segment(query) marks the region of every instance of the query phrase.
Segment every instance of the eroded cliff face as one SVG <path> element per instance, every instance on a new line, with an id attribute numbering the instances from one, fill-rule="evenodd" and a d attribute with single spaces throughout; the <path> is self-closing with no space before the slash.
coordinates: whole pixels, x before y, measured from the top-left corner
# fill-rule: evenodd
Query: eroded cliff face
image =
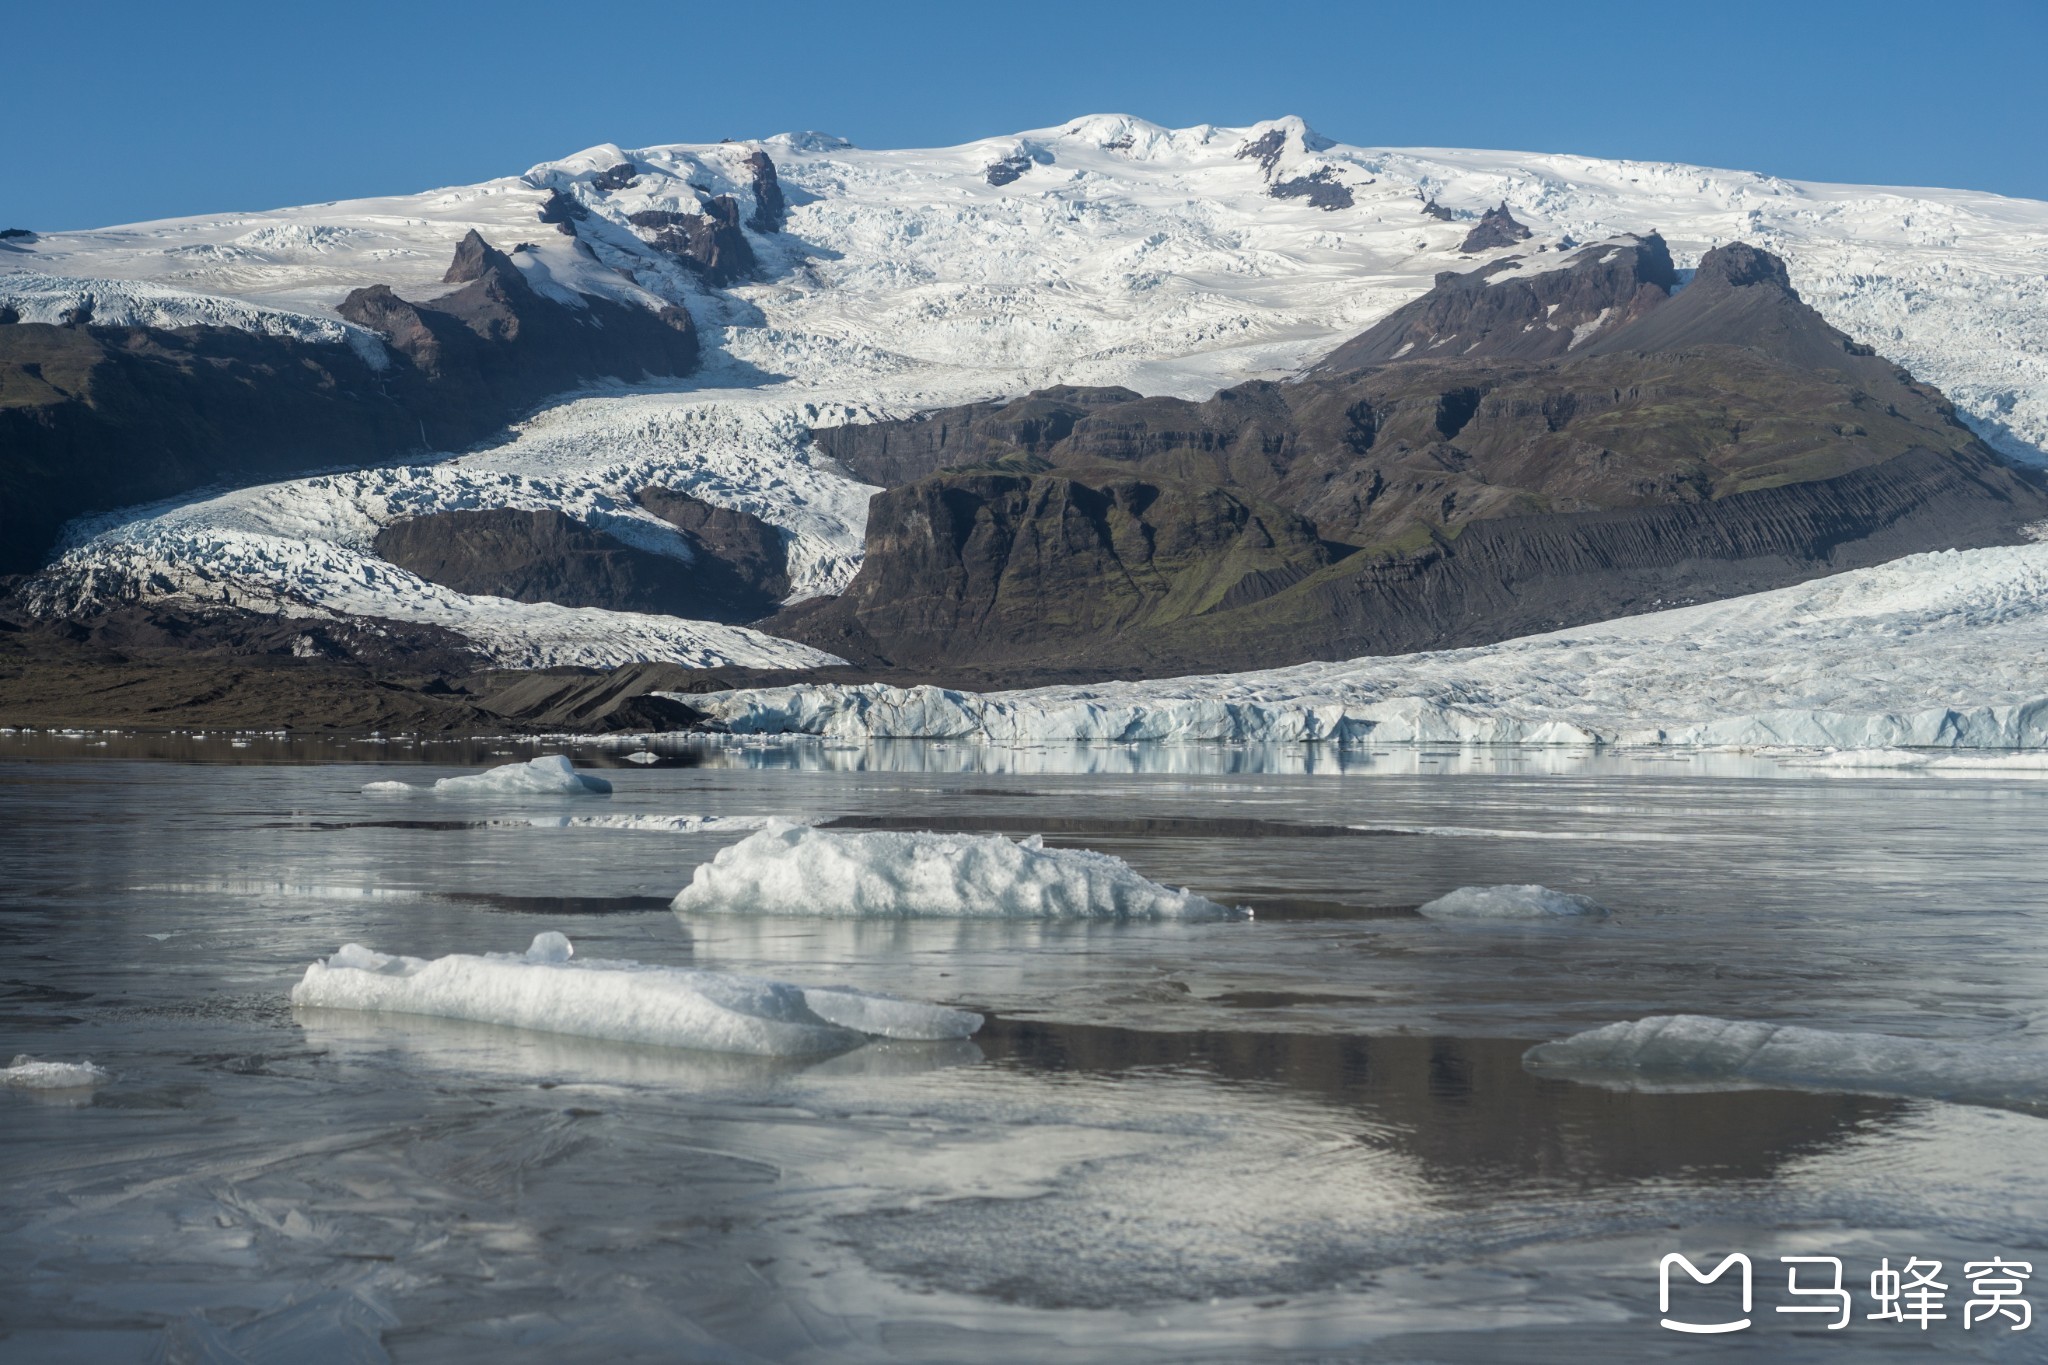
<path id="1" fill-rule="evenodd" d="M 681 376 L 696 367 L 700 345 L 688 311 L 670 305 L 659 312 L 591 297 L 576 306 L 539 294 L 510 257 L 473 233 L 460 244 L 444 279 L 458 287 L 427 302 L 408 301 L 383 285 L 354 291 L 339 307 L 340 315 L 383 336 L 391 363 L 379 371 L 347 344 L 317 343 L 223 327 L 156 328 L 0 322 L 0 573 L 28 572 L 43 561 L 64 522 L 83 513 L 162 498 L 211 483 L 267 481 L 326 467 L 365 465 L 422 449 L 458 449 L 483 437 L 551 395 L 600 377 Z"/>
<path id="2" fill-rule="evenodd" d="M 1681 292 L 1663 243 L 1654 237 L 1588 249 L 1563 270 L 1526 275 L 1511 261 L 1449 278 L 1294 382 L 1242 384 L 1202 403 L 1066 388 L 902 422 L 818 432 L 819 444 L 860 475 L 894 486 L 872 502 L 866 564 L 843 598 L 776 617 L 768 627 L 846 654 L 906 667 L 945 662 L 1094 668 L 1124 674 L 1231 668 L 1475 643 L 1662 606 L 1764 589 L 1921 550 L 2002 543 L 2048 512 L 2041 479 L 2004 463 L 1962 425 L 1945 397 L 1829 326 L 1796 297 L 1777 259 L 1738 243 L 1709 254 Z"/>
<path id="3" fill-rule="evenodd" d="M 641 549 L 558 511 L 502 509 L 451 510 L 398 521 L 380 531 L 373 546 L 380 557 L 427 580 L 469 595 L 728 622 L 752 620 L 772 611 L 789 589 L 782 533 L 744 512 L 719 508 L 670 489 L 648 489 L 640 496 L 643 505 L 681 530 L 689 558 Z"/>

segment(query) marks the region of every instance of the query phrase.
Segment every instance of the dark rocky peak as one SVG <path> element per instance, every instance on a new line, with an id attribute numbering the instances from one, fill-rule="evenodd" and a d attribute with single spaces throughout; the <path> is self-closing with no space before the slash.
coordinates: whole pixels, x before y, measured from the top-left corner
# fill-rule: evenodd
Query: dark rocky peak
<path id="1" fill-rule="evenodd" d="M 30 230 L 18 228 L 9 228 L 0 231 L 0 241 L 14 241 L 26 244 L 36 242 L 37 234 Z"/>
<path id="2" fill-rule="evenodd" d="M 1332 141 L 1316 133 L 1298 118 L 1290 116 L 1277 122 L 1255 137 L 1247 139 L 1235 152 L 1236 158 L 1256 161 L 1266 179 L 1271 180 L 1292 139 L 1303 153 L 1325 150 L 1334 145 Z"/>
<path id="3" fill-rule="evenodd" d="M 1656 234 L 1585 247 L 1552 271 L 1528 271 L 1521 257 L 1508 257 L 1466 273 L 1439 273 L 1434 288 L 1334 351 L 1309 373 L 1316 376 L 1342 374 L 1407 360 L 1500 359 L 1531 361 L 1557 357 L 1613 332 L 1665 305 L 1677 278 L 1665 241 Z"/>
<path id="4" fill-rule="evenodd" d="M 649 245 L 672 256 L 715 287 L 723 287 L 753 273 L 757 260 L 741 229 L 738 203 L 729 195 L 711 197 L 701 215 L 649 209 L 630 215 L 629 221 Z"/>
<path id="5" fill-rule="evenodd" d="M 588 216 L 588 210 L 580 202 L 556 189 L 552 189 L 538 211 L 539 222 L 554 225 L 563 235 L 574 236 L 576 231 L 574 224 Z"/>
<path id="6" fill-rule="evenodd" d="M 442 277 L 444 283 L 467 283 L 495 275 L 514 277 L 520 286 L 525 286 L 523 277 L 508 256 L 490 245 L 476 230 L 471 229 L 458 245 L 450 265 Z"/>
<path id="7" fill-rule="evenodd" d="M 1352 189 L 1337 179 L 1334 168 L 1322 167 L 1308 174 L 1273 183 L 1268 192 L 1271 197 L 1282 199 L 1303 198 L 1313 207 L 1333 211 L 1354 207 L 1355 200 Z"/>
<path id="8" fill-rule="evenodd" d="M 1455 216 L 1452 211 L 1441 206 L 1434 197 L 1422 197 L 1418 190 L 1418 197 L 1422 198 L 1421 214 L 1438 221 L 1447 222 L 1455 221 Z"/>
<path id="9" fill-rule="evenodd" d="M 609 192 L 631 187 L 637 179 L 637 169 L 629 162 L 622 162 L 592 175 L 590 183 L 593 188 L 602 192 Z"/>
<path id="10" fill-rule="evenodd" d="M 765 151 L 756 150 L 747 156 L 742 163 L 750 174 L 755 203 L 754 212 L 749 216 L 747 225 L 758 233 L 767 234 L 781 231 L 786 220 L 787 204 L 774 163 Z"/>
<path id="11" fill-rule="evenodd" d="M 1512 246 L 1531 237 L 1533 232 L 1514 218 L 1504 201 L 1495 208 L 1487 210 L 1469 233 L 1460 247 L 1461 252 L 1472 253 Z"/>
<path id="12" fill-rule="evenodd" d="M 1589 354 L 1685 350 L 1722 346 L 1743 347 L 1785 365 L 1847 373 L 1869 393 L 1891 395 L 1910 389 L 1915 404 L 1929 400 L 1944 412 L 1953 412 L 1948 401 L 1831 325 L 1799 297 L 1781 258 L 1746 243 L 1736 242 L 1707 251 L 1690 281 L 1663 309 L 1603 335 L 1584 350 Z"/>

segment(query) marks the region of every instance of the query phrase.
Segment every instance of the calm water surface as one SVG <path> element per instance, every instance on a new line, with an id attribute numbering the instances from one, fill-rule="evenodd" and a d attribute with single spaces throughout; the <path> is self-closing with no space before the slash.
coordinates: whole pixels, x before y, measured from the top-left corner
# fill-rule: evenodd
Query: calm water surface
<path id="1" fill-rule="evenodd" d="M 0 737 L 0 1055 L 96 1061 L 114 1080 L 86 1096 L 0 1092 L 0 1359 L 12 1361 L 1311 1361 L 2044 1359 L 2048 1332 L 1963 1331 L 1955 1273 L 1948 1320 L 1921 1330 L 1862 1320 L 1878 1258 L 2031 1259 L 2048 1279 L 2047 1124 L 2030 1113 L 1820 1092 L 1640 1093 L 1530 1075 L 1526 1047 L 1610 1021 L 1681 1011 L 2048 1051 L 2048 779 L 1814 775 L 1757 758 L 1450 751 L 684 747 L 646 768 L 586 749 L 617 786 L 611 799 L 370 797 L 365 781 L 429 779 L 527 755 L 524 747 Z M 874 1046 L 809 1064 L 665 1052 L 416 1018 L 298 1011 L 285 998 L 307 963 L 349 941 L 414 955 L 517 950 L 555 928 L 589 955 L 749 971 L 962 1004 L 993 1016 L 971 1044 Z M 1116 853 L 1151 877 L 1255 909 L 1252 921 L 1183 925 L 679 919 L 664 907 L 698 863 L 740 835 L 657 833 L 563 816 L 786 815 L 850 827 L 991 830 Z M 1722 1338 L 1685 1338 L 1658 1327 L 1657 1261 L 1744 1251 L 1757 1262 L 1756 1326 Z M 1518 927 L 1429 922 L 1412 907 L 1462 884 L 1538 881 L 1612 906 L 1607 922 Z M 1848 1331 L 1783 1314 L 1782 1255 L 1839 1255 L 1859 1301 Z"/>

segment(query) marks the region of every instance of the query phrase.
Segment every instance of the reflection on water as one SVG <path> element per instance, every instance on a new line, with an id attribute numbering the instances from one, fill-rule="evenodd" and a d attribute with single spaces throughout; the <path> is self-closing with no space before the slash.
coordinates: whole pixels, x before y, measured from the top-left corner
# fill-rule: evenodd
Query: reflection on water
<path id="1" fill-rule="evenodd" d="M 1613 754 L 1318 751 L 1287 760 L 1107 752 L 1108 766 L 969 763 L 965 751 L 694 744 L 676 766 L 618 765 L 608 824 L 564 824 L 552 798 L 420 799 L 401 815 L 358 794 L 400 762 L 472 767 L 504 755 L 393 744 L 312 754 L 296 740 L 253 741 L 221 764 L 54 757 L 86 741 L 14 737 L 0 776 L 0 1054 L 99 1062 L 113 1080 L 64 1107 L 1 1092 L 0 1360 L 466 1359 L 1630 1361 L 1691 1358 L 1703 1348 L 1656 1327 L 1655 1264 L 1667 1251 L 1839 1255 L 1864 1274 L 1883 1256 L 2048 1258 L 2039 1118 L 1930 1103 L 1811 1092 L 1640 1093 L 1532 1075 L 1520 1060 L 1528 1044 L 1615 1020 L 1682 1010 L 2013 1048 L 2048 1044 L 2048 862 L 2038 852 L 2048 786 L 1991 780 L 1846 784 L 1732 756 L 1650 764 Z M 290 1010 L 285 995 L 307 963 L 349 941 L 418 956 L 520 949 L 553 926 L 587 954 L 873 989 L 992 1012 L 971 1043 L 868 1046 L 809 1063 L 694 1055 L 430 1020 Z M 1111 850 L 1152 877 L 1263 910 L 1255 922 L 1124 924 L 681 918 L 664 908 L 697 865 L 770 814 L 874 828 L 994 829 Z M 1705 1349 L 1758 1360 L 2030 1359 L 2028 1335 L 1783 1327 L 1760 1270 L 1758 1329 Z M 1593 895 L 1617 913 L 1601 924 L 1443 925 L 1407 909 L 1459 885 L 1531 881 Z"/>

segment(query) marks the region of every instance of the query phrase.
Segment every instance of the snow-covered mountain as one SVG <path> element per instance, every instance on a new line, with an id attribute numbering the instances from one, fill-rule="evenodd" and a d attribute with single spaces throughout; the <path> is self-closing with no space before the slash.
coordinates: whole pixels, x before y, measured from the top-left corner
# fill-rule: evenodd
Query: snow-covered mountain
<path id="1" fill-rule="evenodd" d="M 320 476 L 99 519 L 79 529 L 34 592 L 53 611 L 120 597 L 166 595 L 290 613 L 368 615 L 452 628 L 506 664 L 611 663 L 638 658 L 801 666 L 823 655 L 737 627 L 465 597 L 378 560 L 371 541 L 391 520 L 446 508 L 559 508 L 641 548 L 687 557 L 681 537 L 633 499 L 655 484 L 751 512 L 789 534 L 793 599 L 837 591 L 857 569 L 869 493 L 808 443 L 809 429 L 1073 382 L 1195 397 L 1247 378 L 1293 374 L 1452 271 L 1511 254 L 1540 267 L 1567 245 L 1656 229 L 1683 270 L 1711 247 L 1741 238 L 1783 256 L 1800 294 L 1835 325 L 1939 386 L 2006 453 L 2037 461 L 2048 442 L 2048 204 L 1967 192 L 1822 185 L 1679 165 L 1500 152 L 1355 148 L 1330 143 L 1295 121 L 1172 130 L 1124 116 L 1103 116 L 942 150 L 865 151 L 814 133 L 711 146 L 599 147 L 503 180 L 410 196 L 160 222 L 0 243 L 0 306 L 27 320 L 56 319 L 88 300 L 95 320 L 224 325 L 377 346 L 335 314 L 349 290 L 383 283 L 412 298 L 435 293 L 454 245 L 472 230 L 507 252 L 542 294 L 688 307 L 708 343 L 705 367 L 687 383 L 587 391 L 533 415 L 500 444 L 430 463 Z M 647 244 L 647 223 L 702 212 L 720 194 L 748 206 L 749 276 L 710 280 Z M 1503 202 L 1532 238 L 1468 254 L 1461 250 L 1485 211 Z M 788 208 L 779 230 L 759 202 L 757 153 L 771 158 Z"/>

